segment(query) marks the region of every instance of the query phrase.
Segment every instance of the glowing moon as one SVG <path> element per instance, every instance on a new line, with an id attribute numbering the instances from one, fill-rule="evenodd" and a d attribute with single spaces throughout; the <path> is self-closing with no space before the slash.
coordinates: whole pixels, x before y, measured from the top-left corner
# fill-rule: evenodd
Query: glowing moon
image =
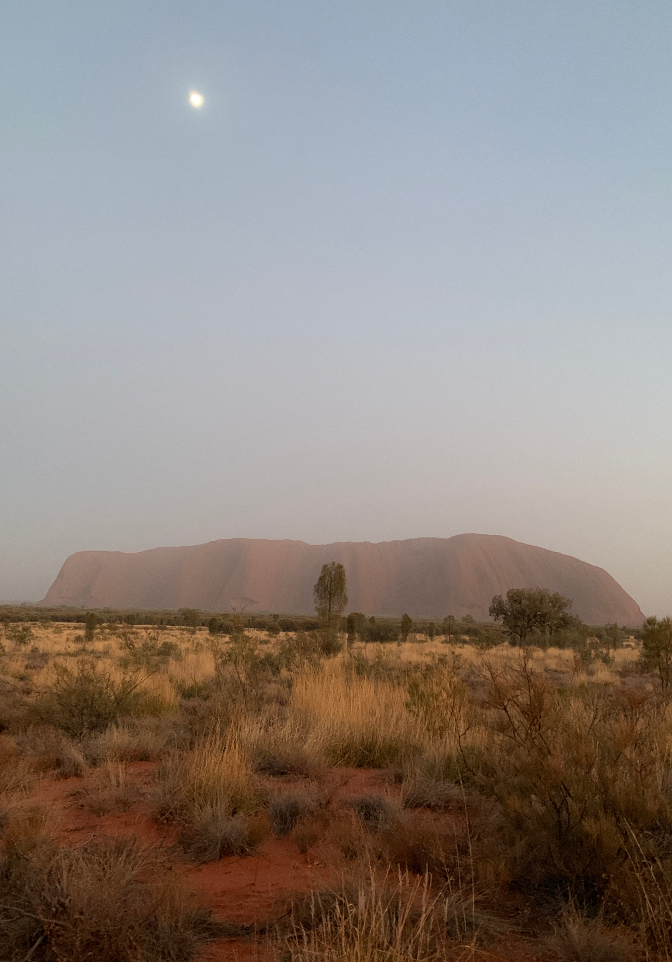
<path id="1" fill-rule="evenodd" d="M 196 91 L 192 91 L 189 96 L 189 101 L 192 106 L 198 108 L 202 106 L 203 102 L 203 97 L 200 93 Z"/>

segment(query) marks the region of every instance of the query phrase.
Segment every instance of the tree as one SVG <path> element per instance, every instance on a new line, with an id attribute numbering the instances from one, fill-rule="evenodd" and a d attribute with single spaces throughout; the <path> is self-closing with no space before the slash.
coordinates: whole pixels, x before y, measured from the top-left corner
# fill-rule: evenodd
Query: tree
<path id="1" fill-rule="evenodd" d="M 354 641 L 359 634 L 360 638 L 366 626 L 366 618 L 363 612 L 351 612 L 347 617 L 347 632 L 349 641 Z"/>
<path id="2" fill-rule="evenodd" d="M 93 642 L 95 630 L 98 623 L 98 618 L 94 612 L 88 612 L 85 619 L 85 643 L 89 643 Z"/>
<path id="3" fill-rule="evenodd" d="M 200 611 L 193 608 L 185 608 L 187 607 L 178 609 L 178 614 L 183 624 L 189 627 L 199 627 L 201 620 Z"/>
<path id="4" fill-rule="evenodd" d="M 504 600 L 500 594 L 493 597 L 489 610 L 490 615 L 497 621 L 501 621 L 511 643 L 517 642 L 521 646 L 525 645 L 528 637 L 540 634 L 549 635 L 571 624 L 573 619 L 569 612 L 571 601 L 557 593 L 551 593 L 546 589 L 509 589 Z"/>
<path id="5" fill-rule="evenodd" d="M 404 642 L 407 641 L 409 635 L 413 627 L 413 623 L 411 617 L 406 613 L 404 613 L 401 619 L 401 637 Z"/>
<path id="6" fill-rule="evenodd" d="M 642 658 L 645 667 L 652 668 L 659 674 L 663 692 L 667 691 L 672 683 L 672 619 L 668 616 L 659 621 L 655 615 L 646 619 L 643 628 L 643 649 Z"/>
<path id="7" fill-rule="evenodd" d="M 314 587 L 314 596 L 316 612 L 321 623 L 328 629 L 338 625 L 343 610 L 348 600 L 346 590 L 346 574 L 343 565 L 339 563 L 333 562 L 329 564 L 324 564 L 319 577 Z"/>
<path id="8" fill-rule="evenodd" d="M 443 622 L 444 630 L 449 643 L 452 641 L 452 637 L 455 632 L 455 617 L 451 615 L 444 617 Z"/>

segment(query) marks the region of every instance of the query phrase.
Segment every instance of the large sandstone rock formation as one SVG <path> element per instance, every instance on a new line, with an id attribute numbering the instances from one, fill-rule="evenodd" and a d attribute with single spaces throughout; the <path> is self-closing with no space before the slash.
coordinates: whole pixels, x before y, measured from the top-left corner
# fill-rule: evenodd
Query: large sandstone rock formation
<path id="1" fill-rule="evenodd" d="M 513 587 L 544 587 L 573 599 L 573 612 L 590 624 L 640 624 L 644 617 L 638 605 L 606 571 L 575 558 L 499 536 L 464 534 L 447 539 L 423 538 L 377 543 L 338 543 L 318 546 L 290 540 L 228 539 L 195 546 L 153 549 L 135 553 L 87 551 L 70 555 L 42 603 L 46 605 L 151 609 L 195 608 L 222 612 L 241 605 L 251 612 L 314 613 L 312 590 L 324 562 L 342 561 L 347 571 L 349 601 L 348 609 L 378 615 L 422 617 L 440 619 L 449 614 L 459 617 L 469 614 L 486 621 L 492 596 Z"/>

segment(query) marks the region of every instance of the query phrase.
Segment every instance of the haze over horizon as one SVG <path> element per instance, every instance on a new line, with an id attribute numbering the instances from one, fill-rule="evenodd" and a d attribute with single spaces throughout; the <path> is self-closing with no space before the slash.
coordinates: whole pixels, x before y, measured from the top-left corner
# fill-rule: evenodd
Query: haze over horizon
<path id="1" fill-rule="evenodd" d="M 607 570 L 648 614 L 672 614 L 672 230 L 671 4 L 665 2 L 445 3 L 230 0 L 97 3 L 10 0 L 0 13 L 0 155 L 3 172 L 0 296 L 0 601 L 41 599 L 68 555 L 81 549 L 134 551 L 234 537 L 373 542 L 471 532 L 502 535 L 576 557 Z M 189 106 L 191 90 L 203 93 L 203 107 Z"/>

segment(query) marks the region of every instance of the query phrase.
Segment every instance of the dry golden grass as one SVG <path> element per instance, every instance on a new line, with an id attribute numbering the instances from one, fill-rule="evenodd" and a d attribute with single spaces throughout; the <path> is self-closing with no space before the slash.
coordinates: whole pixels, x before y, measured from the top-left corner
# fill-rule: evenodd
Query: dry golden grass
<path id="1" fill-rule="evenodd" d="M 307 730 L 306 749 L 313 759 L 337 766 L 382 767 L 399 763 L 419 750 L 418 726 L 405 708 L 405 694 L 402 686 L 347 674 L 341 661 L 328 662 L 321 671 L 301 674 L 295 680 L 288 709 L 297 730 Z"/>
<path id="2" fill-rule="evenodd" d="M 124 763 L 107 761 L 86 779 L 82 787 L 76 790 L 75 797 L 80 798 L 86 810 L 92 814 L 99 816 L 113 812 L 127 811 L 140 797 L 139 789 L 129 781 L 127 768 Z"/>
<path id="3" fill-rule="evenodd" d="M 3 919 L 0 928 L 0 957 L 8 962 L 24 962 L 29 959 L 56 959 L 71 962 L 135 962 L 152 959 L 156 962 L 192 962 L 199 942 L 217 933 L 217 928 L 175 877 L 166 873 L 158 855 L 127 839 L 87 844 L 79 848 L 60 849 L 47 841 L 25 838 L 11 840 L 0 857 L 0 901 L 3 907 Z"/>
<path id="4" fill-rule="evenodd" d="M 466 894 L 441 890 L 436 892 L 428 875 L 418 876 L 402 871 L 382 874 L 371 864 L 358 878 L 344 881 L 340 887 L 319 892 L 295 906 L 292 933 L 287 941 L 290 958 L 295 962 L 436 962 L 443 960 L 454 962 L 473 958 L 476 940 L 474 901 Z"/>
<path id="5" fill-rule="evenodd" d="M 192 821 L 201 812 L 218 812 L 223 817 L 229 817 L 240 813 L 247 814 L 259 808 L 259 799 L 249 758 L 241 747 L 240 740 L 236 732 L 223 735 L 218 729 L 200 741 L 191 751 L 177 752 L 168 758 L 160 770 L 157 794 L 157 806 L 160 817 Z"/>

